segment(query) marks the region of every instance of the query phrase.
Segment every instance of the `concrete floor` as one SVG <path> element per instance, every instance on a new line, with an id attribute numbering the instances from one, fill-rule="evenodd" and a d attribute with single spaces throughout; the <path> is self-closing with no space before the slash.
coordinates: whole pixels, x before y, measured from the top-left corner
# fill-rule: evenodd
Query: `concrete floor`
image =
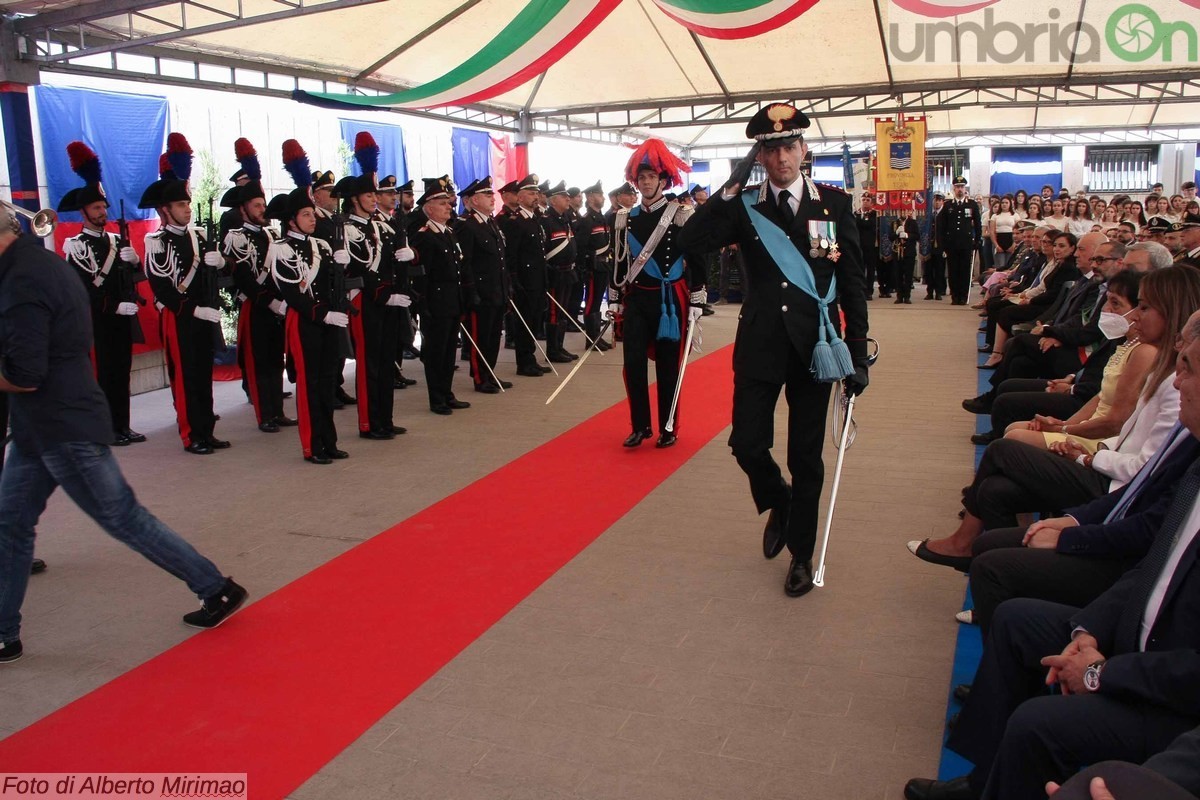
<path id="1" fill-rule="evenodd" d="M 900 799 L 905 779 L 936 773 L 963 578 L 912 559 L 903 542 L 944 533 L 954 527 L 960 488 L 971 476 L 973 418 L 957 410 L 959 399 L 975 394 L 974 312 L 919 300 L 911 307 L 872 302 L 872 333 L 884 350 L 857 412 L 859 436 L 847 459 L 824 589 L 794 600 L 781 592 L 787 554 L 770 563 L 760 555 L 761 526 L 722 433 L 640 504 L 292 795 L 297 800 L 336 798 L 673 798 Z M 592 358 L 557 402 L 543 405 L 556 379 L 524 379 L 505 396 L 471 393 L 464 366 L 455 384 L 474 407 L 446 418 L 429 414 L 419 363 L 405 362 L 420 384 L 398 393 L 396 421 L 410 432 L 392 443 L 358 439 L 350 410 L 337 413 L 342 445 L 353 457 L 321 469 L 301 461 L 296 433 L 260 434 L 236 382 L 217 385 L 218 435 L 234 442 L 233 449 L 202 458 L 183 453 L 164 391 L 134 397 L 134 427 L 150 435 L 150 442 L 117 451 L 123 470 L 145 504 L 260 598 L 623 398 L 618 352 Z M 24 611 L 25 658 L 0 673 L 0 737 L 20 729 L 191 635 L 177 617 L 195 606 L 184 587 L 102 534 L 60 492 L 43 517 L 37 551 L 51 571 L 32 580 Z M 703 322 L 708 350 L 732 341 L 738 307 L 727 306 Z M 782 403 L 777 421 L 777 454 L 785 450 Z M 511 351 L 502 351 L 501 377 L 512 377 Z M 826 444 L 826 462 L 832 476 L 834 446 Z M 667 527 L 664 511 L 687 527 Z M 614 429 L 614 448 L 628 431 Z"/>

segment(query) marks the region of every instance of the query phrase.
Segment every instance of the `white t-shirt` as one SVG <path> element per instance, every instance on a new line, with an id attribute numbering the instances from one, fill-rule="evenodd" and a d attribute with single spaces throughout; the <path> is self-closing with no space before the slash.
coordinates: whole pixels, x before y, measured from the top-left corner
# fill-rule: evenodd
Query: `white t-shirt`
<path id="1" fill-rule="evenodd" d="M 1067 231 L 1078 238 L 1091 232 L 1093 228 L 1097 223 L 1090 219 L 1079 219 L 1073 218 L 1068 220 Z"/>
<path id="2" fill-rule="evenodd" d="M 1011 233 L 1018 218 L 1013 212 L 1000 212 L 992 216 L 997 233 Z"/>
<path id="3" fill-rule="evenodd" d="M 1059 231 L 1066 231 L 1069 222 L 1068 218 L 1064 217 L 1057 219 L 1053 217 L 1046 217 L 1041 221 L 1041 225 L 1051 227 Z"/>

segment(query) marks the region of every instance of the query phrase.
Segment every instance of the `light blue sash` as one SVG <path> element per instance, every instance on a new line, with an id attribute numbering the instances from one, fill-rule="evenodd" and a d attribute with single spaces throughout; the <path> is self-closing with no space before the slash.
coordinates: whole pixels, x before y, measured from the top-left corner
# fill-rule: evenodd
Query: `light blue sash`
<path id="1" fill-rule="evenodd" d="M 680 322 L 675 313 L 674 304 L 670 298 L 671 284 L 682 277 L 684 267 L 682 254 L 679 254 L 664 278 L 661 268 L 652 255 L 648 258 L 643 268 L 649 275 L 661 282 L 661 314 L 656 340 L 680 341 Z M 627 237 L 631 259 L 636 259 L 644 247 L 627 228 Z M 641 214 L 641 206 L 636 206 L 630 212 L 630 218 Z"/>
<path id="2" fill-rule="evenodd" d="M 811 370 L 815 381 L 830 383 L 841 380 L 853 374 L 855 370 L 848 348 L 830 320 L 829 306 L 836 298 L 836 275 L 831 276 L 829 288 L 825 297 L 818 296 L 814 272 L 809 263 L 785 232 L 753 207 L 755 190 L 747 190 L 741 194 L 741 200 L 763 245 L 783 274 L 794 285 L 817 302 L 819 309 L 819 339 L 814 348 Z"/>

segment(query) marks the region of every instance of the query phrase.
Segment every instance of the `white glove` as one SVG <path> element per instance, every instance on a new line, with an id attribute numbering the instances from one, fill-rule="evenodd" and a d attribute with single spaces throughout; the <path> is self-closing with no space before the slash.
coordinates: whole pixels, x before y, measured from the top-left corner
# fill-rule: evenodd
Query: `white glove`
<path id="1" fill-rule="evenodd" d="M 693 323 L 699 320 L 703 314 L 703 310 L 701 306 L 694 305 L 689 307 L 688 313 L 689 321 Z"/>
<path id="2" fill-rule="evenodd" d="M 225 260 L 221 253 L 217 251 L 210 251 L 204 255 L 204 262 L 207 266 L 219 268 L 225 266 Z"/>
<path id="3" fill-rule="evenodd" d="M 615 318 L 622 315 L 623 309 L 621 304 L 617 303 L 609 303 L 607 314 L 610 318 Z"/>
<path id="4" fill-rule="evenodd" d="M 116 314 L 122 316 L 135 316 L 138 312 L 138 305 L 133 302 L 120 302 L 116 309 Z"/>
<path id="5" fill-rule="evenodd" d="M 414 260 L 415 254 L 413 250 L 410 247 L 406 246 L 395 251 L 394 254 L 395 259 L 400 262 L 406 262 Z"/>
<path id="6" fill-rule="evenodd" d="M 410 296 L 402 294 L 393 294 L 387 300 L 386 305 L 404 308 L 411 306 L 412 301 Z"/>
<path id="7" fill-rule="evenodd" d="M 323 319 L 325 324 L 337 327 L 344 328 L 348 327 L 349 318 L 346 313 L 331 311 L 326 313 Z"/>
<path id="8" fill-rule="evenodd" d="M 270 310 L 280 316 L 284 316 L 288 307 L 286 301 L 282 300 L 272 300 L 269 304 Z"/>
<path id="9" fill-rule="evenodd" d="M 336 263 L 344 266 L 350 262 L 350 255 L 348 251 L 344 249 L 339 249 L 333 253 L 333 258 Z"/>
<path id="10" fill-rule="evenodd" d="M 128 245 L 119 249 L 119 257 L 121 261 L 132 264 L 139 264 L 139 259 L 134 249 Z"/>
<path id="11" fill-rule="evenodd" d="M 195 318 L 213 323 L 221 323 L 221 313 L 219 309 L 208 307 L 195 307 L 194 312 Z"/>

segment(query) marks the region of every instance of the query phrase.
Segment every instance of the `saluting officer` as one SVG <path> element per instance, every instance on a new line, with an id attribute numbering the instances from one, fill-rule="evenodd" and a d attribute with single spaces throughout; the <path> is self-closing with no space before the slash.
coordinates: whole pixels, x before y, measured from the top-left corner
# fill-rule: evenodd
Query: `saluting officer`
<path id="1" fill-rule="evenodd" d="M 981 222 L 979 205 L 967 195 L 967 182 L 964 176 L 956 176 L 953 181 L 953 198 L 946 201 L 938 215 L 938 233 L 945 258 L 950 293 L 953 305 L 966 305 L 970 287 L 973 257 L 981 242 Z"/>
<path id="2" fill-rule="evenodd" d="M 68 191 L 57 207 L 59 212 L 80 211 L 83 218 L 83 228 L 80 234 L 64 241 L 64 258 L 79 274 L 88 292 L 92 314 L 94 364 L 97 380 L 108 402 L 113 428 L 112 446 L 123 446 L 146 441 L 146 436 L 130 429 L 130 380 L 133 343 L 144 343 L 144 335 L 137 316 L 141 300 L 134 285 L 141 277 L 138 257 L 128 241 L 106 231 L 108 203 L 101 182 L 101 164 L 95 153 L 82 141 L 68 143 L 67 150 L 72 169 L 85 181 L 85 185 Z"/>
<path id="3" fill-rule="evenodd" d="M 759 142 L 752 151 L 769 178 L 759 187 L 742 188 L 753 164 L 749 157 L 740 163 L 725 187 L 696 212 L 681 235 L 681 246 L 705 250 L 738 244 L 752 288 L 743 305 L 734 353 L 733 427 L 729 443 L 740 467 L 747 474 L 758 513 L 771 512 L 763 536 L 763 555 L 773 559 L 786 544 L 793 557 L 783 586 L 789 596 L 801 596 L 813 588 L 812 562 L 824 472 L 822 453 L 831 384 L 845 379 L 847 391 L 858 394 L 867 386 L 867 313 L 861 252 L 850 197 L 837 188 L 816 184 L 800 171 L 807 151 L 802 135 L 809 118 L 789 103 L 766 104 L 748 123 L 746 136 Z M 785 389 L 788 403 L 788 465 L 793 484 L 789 487 L 772 455 L 774 413 L 780 391 Z M 839 316 L 845 317 L 845 341 L 839 336 Z"/>
<path id="4" fill-rule="evenodd" d="M 920 230 L 917 222 L 912 216 L 912 206 L 901 208 L 899 218 L 893 219 L 890 224 L 892 249 L 890 273 L 893 277 L 896 293 L 895 304 L 911 304 L 911 295 L 916 257 L 920 243 Z"/>
<path id="5" fill-rule="evenodd" d="M 467 211 L 459 220 L 454 229 L 463 253 L 463 269 L 472 288 L 468 300 L 467 326 L 480 351 L 486 364 L 480 363 L 480 356 L 472 348 L 470 361 L 475 391 L 491 394 L 513 387 L 511 382 L 494 379 L 506 306 L 512 291 L 505 261 L 505 240 L 498 223 L 492 216 L 495 200 L 491 176 L 486 176 L 460 191 Z"/>
<path id="6" fill-rule="evenodd" d="M 658 139 L 648 139 L 634 151 L 626 166 L 626 179 L 636 181 L 642 202 L 627 212 L 621 211 L 615 217 L 613 239 L 614 264 L 613 315 L 623 319 L 623 352 L 624 376 L 633 432 L 624 440 L 624 447 L 636 447 L 653 435 L 647 373 L 648 359 L 653 352 L 657 382 L 659 436 L 655 447 L 666 448 L 676 443 L 680 410 L 676 409 L 675 424 L 669 432 L 667 426 L 683 357 L 682 338 L 686 325 L 699 319 L 706 296 L 703 290 L 706 277 L 702 272 L 702 259 L 694 256 L 705 248 L 685 248 L 679 233 L 692 211 L 662 196 L 665 189 L 683 182 L 679 171 L 687 166 Z"/>
<path id="7" fill-rule="evenodd" d="M 539 365 L 536 357 L 536 347 L 530 328 L 538 325 L 545 312 L 547 301 L 545 292 L 547 287 L 545 234 L 537 208 L 538 194 L 538 175 L 530 174 L 518 182 L 518 208 L 501 223 L 506 241 L 506 258 L 513 285 L 515 310 L 519 317 L 513 324 L 518 375 L 529 377 L 540 377 L 551 369 Z"/>
<path id="8" fill-rule="evenodd" d="M 452 192 L 447 178 L 425 178 L 425 191 L 418 204 L 424 212 L 425 224 L 412 234 L 410 242 L 425 273 L 418 278 L 417 287 L 420 299 L 422 342 L 421 357 L 424 367 L 431 412 L 441 415 L 450 415 L 453 411 L 469 408 L 470 403 L 455 398 L 452 386 L 460 318 L 462 307 L 460 300 L 462 277 L 463 253 L 456 236 L 449 226 L 452 212 Z"/>
<path id="9" fill-rule="evenodd" d="M 344 285 L 346 279 L 327 242 L 316 237 L 317 218 L 310 188 L 311 177 L 306 154 L 295 139 L 283 143 L 283 162 L 297 187 L 292 192 L 275 196 L 267 206 L 266 215 L 282 222 L 283 235 L 269 246 L 266 263 L 274 284 L 286 301 L 285 336 L 287 350 L 295 364 L 298 431 L 304 458 L 311 463 L 325 465 L 350 456 L 346 451 L 338 449 L 334 415 L 334 395 L 342 361 L 342 343 L 349 320 Z"/>
<path id="10" fill-rule="evenodd" d="M 564 182 L 560 181 L 557 185 L 547 190 L 548 209 L 541 220 L 545 233 L 545 240 L 548 289 L 554 299 L 548 306 L 547 355 L 550 361 L 557 363 L 568 363 L 580 357 L 567 351 L 564 344 L 567 331 L 576 329 L 566 315 L 575 313 L 570 306 L 573 289 L 578 281 L 576 270 L 576 246 L 569 194 Z"/>

